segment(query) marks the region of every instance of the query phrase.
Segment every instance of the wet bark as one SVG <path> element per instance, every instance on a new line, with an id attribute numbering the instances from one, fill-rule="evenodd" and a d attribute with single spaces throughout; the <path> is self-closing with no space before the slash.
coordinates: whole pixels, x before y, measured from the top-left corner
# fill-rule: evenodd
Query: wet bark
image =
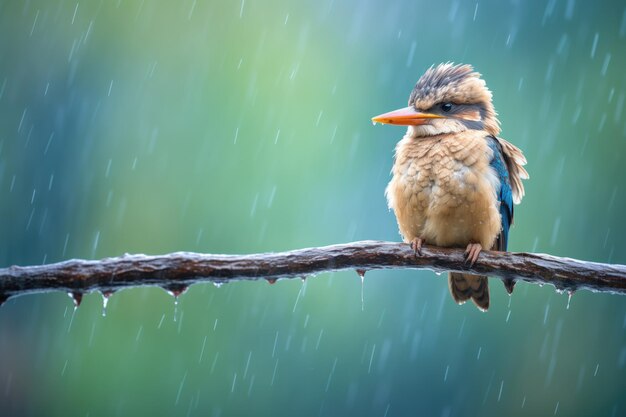
<path id="1" fill-rule="evenodd" d="M 452 271 L 469 271 L 502 279 L 507 289 L 512 291 L 515 282 L 519 280 L 540 284 L 551 284 L 560 290 L 573 292 L 582 289 L 600 292 L 626 294 L 626 266 L 597 263 L 533 253 L 482 252 L 477 263 L 471 267 L 464 260 L 463 249 L 424 247 L 421 256 L 417 256 L 407 244 L 378 241 L 361 241 L 322 247 L 303 249 L 285 252 L 242 255 L 220 255 L 180 252 L 157 256 L 127 255 L 99 260 L 70 260 L 52 264 L 33 266 L 12 266 L 0 270 L 0 302 L 17 295 L 35 292 L 65 291 L 79 296 L 83 293 L 97 290 L 106 294 L 123 288 L 141 286 L 160 286 L 176 293 L 197 282 L 224 283 L 237 280 L 256 280 L 265 279 L 272 282 L 280 278 L 305 277 L 325 272 L 351 269 L 360 271 L 378 269 L 429 269 L 437 272 Z"/>

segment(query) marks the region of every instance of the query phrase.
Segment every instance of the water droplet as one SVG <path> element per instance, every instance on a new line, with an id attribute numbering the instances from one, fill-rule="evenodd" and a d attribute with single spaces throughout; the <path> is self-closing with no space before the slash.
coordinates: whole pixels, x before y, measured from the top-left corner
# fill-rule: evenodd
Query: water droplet
<path id="1" fill-rule="evenodd" d="M 163 288 L 168 292 L 168 293 L 174 297 L 174 316 L 173 318 L 175 322 L 177 321 L 178 311 L 178 300 L 179 296 L 185 293 L 189 286 L 185 284 L 171 284 Z"/>
<path id="2" fill-rule="evenodd" d="M 301 279 L 302 283 L 305 283 L 307 278 L 306 276 L 302 276 Z"/>
<path id="3" fill-rule="evenodd" d="M 568 290 L 568 297 L 566 309 L 569 309 L 571 300 L 573 295 L 576 292 L 573 290 Z"/>
<path id="4" fill-rule="evenodd" d="M 82 301 L 83 294 L 80 292 L 68 292 L 68 296 L 73 300 L 75 310 L 79 307 Z"/>
<path id="5" fill-rule="evenodd" d="M 277 281 L 277 279 L 275 278 L 266 278 L 267 282 L 272 285 L 273 283 L 274 285 Z"/>
<path id="6" fill-rule="evenodd" d="M 356 271 L 359 276 L 361 280 L 361 299 L 362 311 L 364 311 L 364 281 L 365 273 L 368 271 L 364 269 L 356 269 Z"/>
<path id="7" fill-rule="evenodd" d="M 114 292 L 115 291 L 109 290 L 105 291 L 101 291 L 102 301 L 102 316 L 105 317 L 106 315 L 107 310 L 107 306 L 109 299 Z"/>
<path id="8" fill-rule="evenodd" d="M 503 279 L 503 283 L 507 292 L 510 295 L 508 296 L 512 295 L 516 282 L 515 280 L 511 279 Z"/>
<path id="9" fill-rule="evenodd" d="M 171 284 L 167 286 L 166 285 L 165 289 L 168 293 L 169 294 L 175 298 L 175 302 L 177 302 L 179 296 L 185 293 L 188 288 L 188 286 L 184 284 Z"/>

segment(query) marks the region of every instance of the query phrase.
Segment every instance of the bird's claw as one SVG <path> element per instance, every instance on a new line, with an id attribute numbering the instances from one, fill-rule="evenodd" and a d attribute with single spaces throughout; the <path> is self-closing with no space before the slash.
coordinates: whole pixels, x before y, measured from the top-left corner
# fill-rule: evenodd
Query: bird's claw
<path id="1" fill-rule="evenodd" d="M 471 267 L 474 265 L 478 258 L 480 253 L 482 250 L 482 245 L 478 243 L 469 243 L 464 253 L 466 263 L 469 262 Z"/>
<path id="2" fill-rule="evenodd" d="M 422 255 L 422 251 L 421 250 L 424 243 L 424 239 L 420 238 L 415 238 L 411 241 L 410 245 L 413 250 L 415 254 L 420 256 Z"/>

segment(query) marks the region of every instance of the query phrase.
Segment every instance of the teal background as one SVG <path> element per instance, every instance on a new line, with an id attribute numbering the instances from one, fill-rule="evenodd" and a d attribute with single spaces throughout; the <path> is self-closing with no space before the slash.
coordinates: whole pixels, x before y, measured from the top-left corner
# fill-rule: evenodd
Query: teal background
<path id="1" fill-rule="evenodd" d="M 90 1 L 0 1 L 0 266 L 40 264 L 72 258 L 99 258 L 129 253 L 158 254 L 183 250 L 216 253 L 278 251 L 366 239 L 399 240 L 395 220 L 384 199 L 395 142 L 405 133 L 402 127 L 371 125 L 370 116 L 404 106 L 415 81 L 430 65 L 447 61 L 469 63 L 482 73 L 494 95 L 505 138 L 522 148 L 528 159 L 527 195 L 517 210 L 509 250 L 542 252 L 590 260 L 626 264 L 624 162 L 626 146 L 626 5 L 620 1 L 387 1 Z M 0 308 L 0 410 L 2 415 L 91 416 L 137 415 L 406 416 L 537 415 L 626 416 L 626 298 L 580 291 L 569 301 L 550 287 L 519 283 L 510 298 L 499 281 L 491 279 L 492 308 L 485 315 L 470 305 L 456 306 L 448 295 L 446 279 L 424 270 L 368 272 L 363 286 L 353 271 L 278 282 L 240 282 L 221 286 L 195 285 L 180 298 L 176 314 L 172 297 L 159 288 L 128 289 L 112 296 L 104 318 L 100 294 L 88 294 L 77 311 L 63 292 L 12 298 Z"/>

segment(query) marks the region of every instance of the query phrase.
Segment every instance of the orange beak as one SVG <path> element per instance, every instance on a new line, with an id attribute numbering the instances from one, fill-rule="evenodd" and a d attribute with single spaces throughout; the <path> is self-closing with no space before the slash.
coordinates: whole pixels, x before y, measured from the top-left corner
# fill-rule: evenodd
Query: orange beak
<path id="1" fill-rule="evenodd" d="M 372 118 L 372 122 L 377 123 L 399 125 L 423 125 L 428 123 L 429 119 L 444 118 L 444 116 L 416 111 L 413 107 L 409 106 L 404 108 L 385 113 Z"/>

